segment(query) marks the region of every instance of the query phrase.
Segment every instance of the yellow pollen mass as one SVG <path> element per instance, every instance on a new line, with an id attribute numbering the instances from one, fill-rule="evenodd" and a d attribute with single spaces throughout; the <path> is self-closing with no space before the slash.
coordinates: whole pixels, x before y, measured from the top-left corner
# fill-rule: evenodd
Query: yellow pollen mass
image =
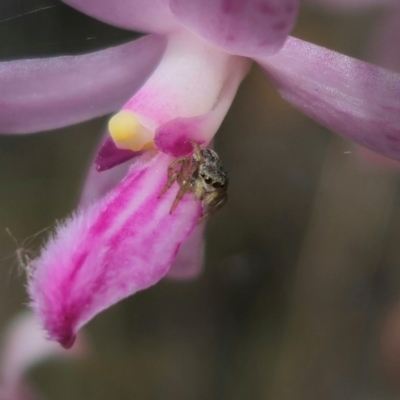
<path id="1" fill-rule="evenodd" d="M 122 110 L 110 119 L 108 126 L 110 134 L 116 146 L 121 149 L 136 151 L 151 149 L 153 146 L 154 133 L 143 126 L 139 121 L 137 117 L 133 112 L 126 110 Z"/>

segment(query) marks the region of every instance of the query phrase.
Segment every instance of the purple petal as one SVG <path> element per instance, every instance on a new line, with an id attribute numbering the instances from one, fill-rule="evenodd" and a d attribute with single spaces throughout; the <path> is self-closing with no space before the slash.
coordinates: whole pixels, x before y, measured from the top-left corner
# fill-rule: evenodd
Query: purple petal
<path id="1" fill-rule="evenodd" d="M 131 151 L 123 150 L 118 149 L 109 137 L 108 130 L 102 137 L 100 146 L 95 152 L 96 156 L 90 162 L 89 170 L 83 187 L 79 204 L 81 206 L 87 206 L 97 201 L 108 193 L 112 189 L 121 182 L 134 162 L 146 159 L 138 157 L 144 152 L 135 153 Z M 133 162 L 126 162 L 134 158 Z M 149 156 L 154 155 L 152 152 Z"/>
<path id="2" fill-rule="evenodd" d="M 168 33 L 179 29 L 179 25 L 169 9 L 169 0 L 74 0 L 61 0 L 65 3 L 87 14 L 112 25 L 131 30 L 153 33 Z"/>
<path id="3" fill-rule="evenodd" d="M 160 126 L 156 131 L 155 142 L 156 147 L 161 151 L 172 156 L 177 157 L 183 156 L 191 152 L 193 148 L 190 141 L 194 141 L 202 145 L 206 145 L 210 142 L 220 126 L 233 100 L 239 86 L 244 77 L 247 73 L 249 65 L 245 59 L 237 59 L 236 66 L 227 76 L 224 84 L 210 112 L 193 117 L 185 118 L 176 118 L 169 121 Z"/>
<path id="4" fill-rule="evenodd" d="M 270 78 L 284 98 L 306 114 L 338 133 L 348 137 L 364 146 L 393 158 L 400 159 L 400 75 L 375 66 L 309 43 L 291 37 L 286 43 L 283 49 L 275 56 L 256 59 L 264 68 L 266 75 Z"/>
<path id="5" fill-rule="evenodd" d="M 168 278 L 177 279 L 192 279 L 198 276 L 202 270 L 204 261 L 204 230 L 205 224 L 203 223 L 195 227 L 191 234 L 179 249 L 177 256 L 172 266 L 167 275 Z"/>
<path id="6" fill-rule="evenodd" d="M 72 124 L 114 111 L 120 108 L 145 81 L 157 65 L 165 49 L 166 43 L 165 38 L 153 34 L 135 41 L 116 47 L 85 55 L 14 61 L 0 63 L 0 132 L 5 133 L 24 133 L 51 129 Z"/>
<path id="7" fill-rule="evenodd" d="M 134 152 L 130 150 L 126 150 L 117 148 L 113 140 L 108 137 L 101 146 L 94 161 L 97 171 L 103 171 L 107 170 L 141 155 L 144 152 Z"/>
<path id="8" fill-rule="evenodd" d="M 80 198 L 79 204 L 86 206 L 91 204 L 101 198 L 122 181 L 131 166 L 131 163 L 123 163 L 111 169 L 99 172 L 94 163 L 91 165 Z"/>
<path id="9" fill-rule="evenodd" d="M 195 226 L 201 214 L 201 204 L 190 195 L 185 196 L 171 215 L 170 209 L 177 192 L 177 185 L 168 190 L 161 199 L 156 198 L 166 182 L 167 168 L 173 159 L 160 153 L 147 163 L 134 165 L 124 180 L 104 198 L 85 210 L 79 212 L 58 229 L 56 233 L 46 246 L 39 258 L 33 261 L 34 274 L 28 285 L 33 307 L 51 339 L 59 341 L 64 347 L 71 347 L 77 330 L 90 320 L 98 313 L 124 298 L 157 283 L 168 271 L 182 243 L 189 235 Z"/>
<path id="10" fill-rule="evenodd" d="M 287 36 L 292 29 L 296 21 L 298 6 L 298 0 L 171 0 L 171 10 L 186 28 L 215 47 L 231 54 L 251 57 L 259 54 L 272 55 L 281 48 Z"/>

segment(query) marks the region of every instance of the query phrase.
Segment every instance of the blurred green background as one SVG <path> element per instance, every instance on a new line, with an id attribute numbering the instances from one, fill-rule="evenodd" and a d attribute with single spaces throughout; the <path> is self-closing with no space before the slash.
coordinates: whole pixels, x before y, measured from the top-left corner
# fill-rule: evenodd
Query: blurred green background
<path id="1" fill-rule="evenodd" d="M 120 303 L 98 316 L 86 328 L 92 350 L 84 360 L 71 363 L 50 361 L 33 368 L 28 378 L 48 400 L 155 399 L 171 400 L 190 399 L 314 400 L 329 399 L 396 399 L 400 396 L 396 390 L 400 376 L 400 311 L 396 307 L 400 292 L 400 226 L 399 169 L 369 163 L 362 159 L 353 144 L 329 131 L 303 115 L 283 100 L 255 66 L 241 87 L 232 107 L 217 136 L 216 147 L 230 176 L 229 202 L 207 225 L 206 269 L 197 280 L 186 282 L 165 281 Z M 107 120 L 101 118 L 74 126 L 34 135 L 0 136 L 0 332 L 27 301 L 23 279 L 17 273 L 14 243 L 4 230 L 7 226 L 20 242 L 68 215 L 75 207 L 89 163 Z M 2 0 L 0 7 L 0 56 L 2 61 L 15 59 L 87 52 L 130 40 L 138 35 L 108 26 L 79 13 L 54 0 Z M 294 36 L 363 59 L 374 28 L 383 12 L 377 9 L 351 14 L 331 14 L 303 4 Z M 45 235 L 24 243 L 26 247 L 38 245 Z"/>

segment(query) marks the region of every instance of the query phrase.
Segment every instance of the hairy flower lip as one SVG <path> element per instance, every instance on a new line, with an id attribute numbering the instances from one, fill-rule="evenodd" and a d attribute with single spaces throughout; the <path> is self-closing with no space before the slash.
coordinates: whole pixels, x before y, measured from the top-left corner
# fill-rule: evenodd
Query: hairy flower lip
<path id="1" fill-rule="evenodd" d="M 67 335 L 60 337 L 59 342 L 63 348 L 67 350 L 71 348 L 74 344 L 76 340 L 76 334 L 69 333 Z"/>
<path id="2" fill-rule="evenodd" d="M 32 306 L 48 333 L 50 339 L 59 341 L 66 348 L 72 347 L 76 331 L 101 311 L 126 297 L 155 284 L 166 275 L 174 260 L 181 245 L 190 234 L 196 225 L 201 213 L 201 203 L 189 195 L 184 197 L 171 215 L 170 209 L 178 188 L 173 187 L 159 199 L 158 195 L 166 182 L 166 170 L 172 158 L 161 153 L 143 163 L 136 163 L 122 182 L 100 201 L 79 212 L 64 224 L 59 226 L 56 233 L 50 240 L 39 258 L 32 261 L 36 269 L 28 285 Z"/>

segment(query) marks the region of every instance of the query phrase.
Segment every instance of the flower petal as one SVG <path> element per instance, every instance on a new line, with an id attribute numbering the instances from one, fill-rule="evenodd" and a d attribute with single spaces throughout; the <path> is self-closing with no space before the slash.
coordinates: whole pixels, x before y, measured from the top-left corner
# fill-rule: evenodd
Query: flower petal
<path id="1" fill-rule="evenodd" d="M 126 174 L 131 166 L 131 163 L 123 163 L 111 169 L 100 171 L 97 169 L 95 164 L 92 164 L 90 168 L 84 185 L 79 203 L 81 205 L 87 206 L 98 200 L 119 184 Z"/>
<path id="2" fill-rule="evenodd" d="M 219 49 L 232 54 L 251 57 L 260 54 L 269 55 L 274 53 L 280 49 L 295 23 L 298 9 L 298 0 L 292 0 L 171 0 L 171 10 L 188 30 Z"/>
<path id="3" fill-rule="evenodd" d="M 132 165 L 136 161 L 146 159 L 138 157 L 144 153 L 142 152 L 135 153 L 131 151 L 123 150 L 118 149 L 109 137 L 108 130 L 103 136 L 99 147 L 95 152 L 96 156 L 90 163 L 89 169 L 82 191 L 79 203 L 79 206 L 87 206 L 97 201 L 105 195 L 122 181 Z M 135 158 L 132 162 L 126 162 Z M 154 154 L 152 152 L 150 156 Z"/>
<path id="4" fill-rule="evenodd" d="M 3 342 L 1 365 L 1 380 L 2 384 L 0 393 L 1 399 L 11 399 L 20 400 L 32 397 L 31 390 L 24 382 L 24 375 L 29 368 L 45 359 L 52 357 L 72 357 L 81 356 L 85 353 L 87 344 L 81 339 L 73 351 L 68 352 L 45 338 L 37 320 L 32 313 L 24 312 L 17 315 L 11 322 L 7 329 Z"/>
<path id="5" fill-rule="evenodd" d="M 267 75 L 275 85 L 283 97 L 306 114 L 338 133 L 348 137 L 364 146 L 393 158 L 400 159 L 400 75 L 375 66 L 309 43 L 291 37 L 286 43 L 283 49 L 275 56 L 256 59 L 264 68 Z"/>
<path id="6" fill-rule="evenodd" d="M 205 224 L 203 223 L 196 226 L 189 237 L 187 239 L 182 245 L 179 250 L 176 258 L 172 266 L 167 275 L 168 278 L 177 279 L 192 279 L 198 276 L 202 270 L 204 262 L 204 230 Z"/>
<path id="7" fill-rule="evenodd" d="M 23 133 L 51 129 L 72 124 L 117 110 L 141 86 L 157 65 L 164 51 L 166 43 L 164 38 L 156 35 L 151 35 L 135 41 L 116 47 L 85 55 L 13 61 L 0 63 L 0 133 Z"/>
<path id="8" fill-rule="evenodd" d="M 152 33 L 168 33 L 179 29 L 179 25 L 172 14 L 169 7 L 169 0 L 76 0 L 61 0 L 65 3 L 87 14 L 112 25 L 131 30 Z"/>
<path id="9" fill-rule="evenodd" d="M 110 169 L 134 158 L 142 154 L 142 152 L 134 152 L 130 150 L 119 149 L 115 145 L 113 140 L 108 137 L 101 146 L 97 154 L 96 158 L 94 162 L 97 171 L 105 171 Z"/>
<path id="10" fill-rule="evenodd" d="M 150 131 L 154 132 L 162 125 L 161 131 L 156 133 L 164 137 L 172 132 L 176 140 L 183 137 L 195 139 L 204 143 L 211 140 L 228 108 L 239 84 L 249 69 L 249 61 L 244 58 L 229 55 L 210 47 L 193 36 L 187 33 L 186 34 L 171 35 L 165 55 L 157 69 L 145 84 L 123 108 L 132 112 L 137 116 L 143 126 Z M 186 133 L 188 127 L 192 134 Z M 206 115 L 213 109 L 212 115 Z M 174 128 L 180 131 L 173 132 Z"/>
<path id="11" fill-rule="evenodd" d="M 199 224 L 193 231 L 187 239 L 182 244 L 167 276 L 176 279 L 192 279 L 200 273 L 203 265 L 203 242 L 204 224 Z M 99 172 L 93 163 L 85 181 L 79 204 L 82 206 L 88 206 L 103 197 L 119 183 L 127 173 L 132 164 L 132 162 L 119 165 L 111 169 L 105 171 Z M 134 162 L 141 160 L 139 157 Z"/>
<path id="12" fill-rule="evenodd" d="M 177 192 L 177 185 L 166 192 L 162 198 L 156 198 L 166 182 L 167 169 L 172 160 L 169 156 L 159 153 L 156 157 L 143 164 L 136 163 L 122 182 L 104 198 L 85 210 L 80 212 L 58 228 L 56 234 L 49 242 L 38 259 L 33 261 L 34 274 L 28 286 L 34 309 L 41 320 L 51 339 L 59 341 L 64 347 L 71 347 L 77 330 L 90 320 L 98 313 L 124 298 L 156 283 L 166 274 L 175 258 L 181 244 L 188 236 L 196 225 L 201 213 L 201 204 L 190 195 L 184 197 L 171 215 L 170 209 Z"/>
<path id="13" fill-rule="evenodd" d="M 169 121 L 160 126 L 156 131 L 155 144 L 158 149 L 167 154 L 178 157 L 188 154 L 192 149 L 191 140 L 203 145 L 208 145 L 219 128 L 224 118 L 230 107 L 239 86 L 249 69 L 249 64 L 244 58 L 238 58 L 236 64 L 236 68 L 230 71 L 212 109 L 207 113 L 193 117 L 183 118 L 176 118 Z"/>

